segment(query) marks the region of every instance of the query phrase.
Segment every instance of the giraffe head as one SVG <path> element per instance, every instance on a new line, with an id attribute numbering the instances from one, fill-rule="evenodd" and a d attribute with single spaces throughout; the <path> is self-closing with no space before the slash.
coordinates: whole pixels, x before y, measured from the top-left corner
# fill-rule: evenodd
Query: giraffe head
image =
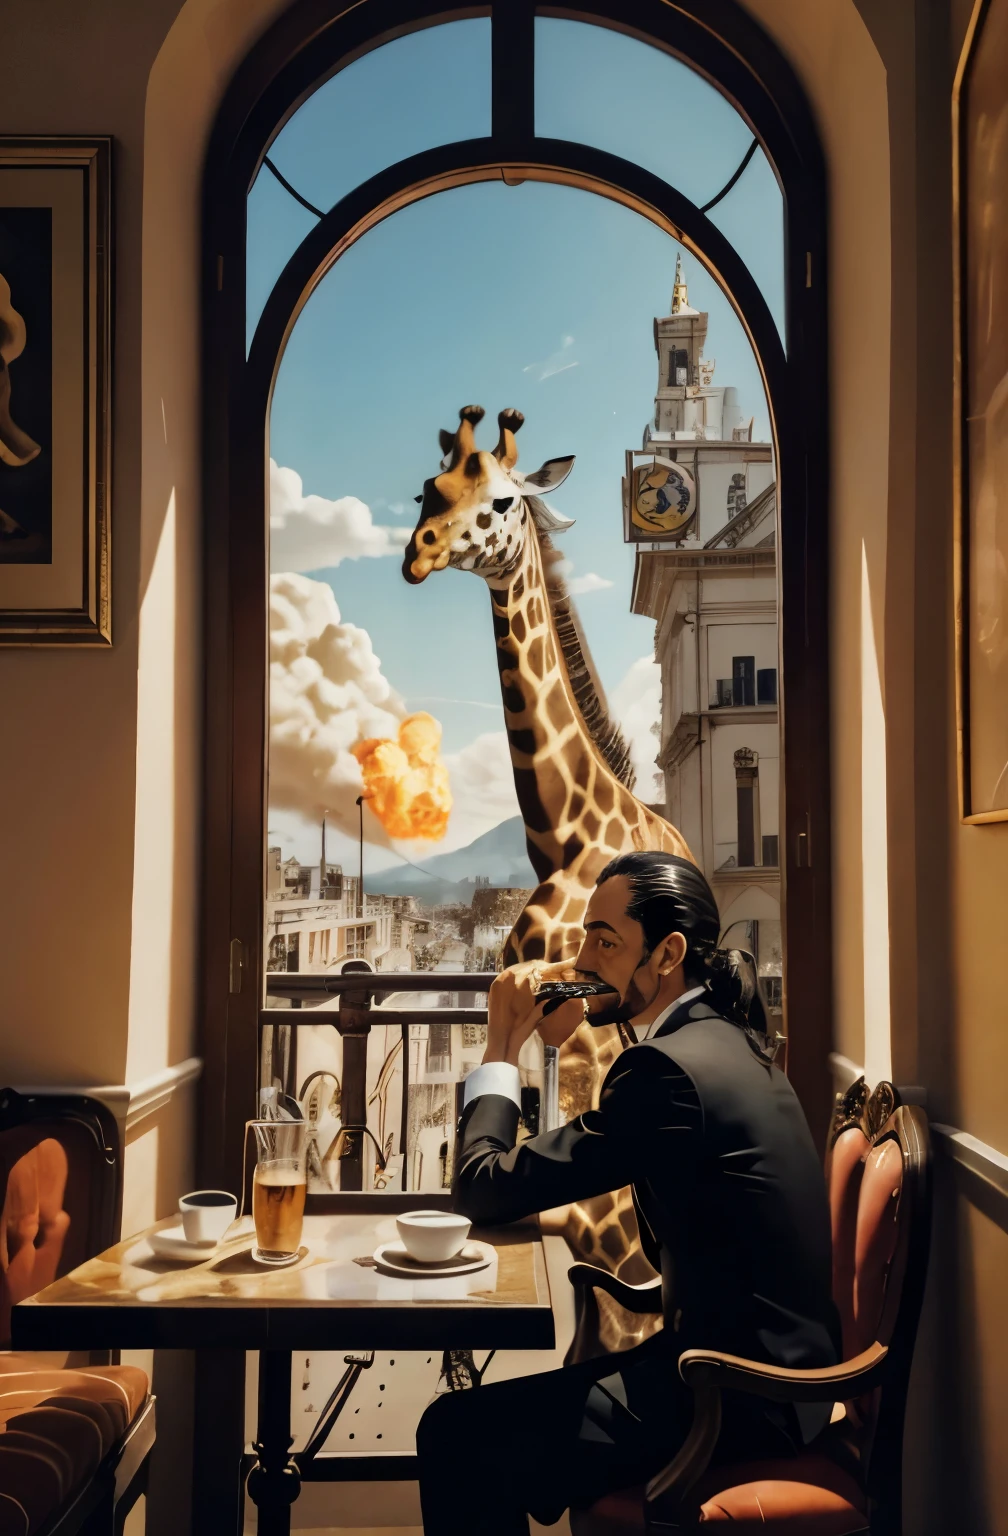
<path id="1" fill-rule="evenodd" d="M 474 429 L 486 413 L 481 406 L 463 406 L 457 432 L 441 431 L 442 472 L 425 482 L 420 516 L 406 550 L 402 572 L 410 584 L 421 583 L 431 571 L 452 567 L 476 571 L 492 585 L 506 582 L 521 561 L 530 519 L 541 532 L 559 532 L 572 525 L 545 505 L 538 497 L 564 482 L 573 464 L 573 457 L 549 460 L 532 475 L 524 476 L 516 471 L 518 453 L 515 437 L 525 418 L 513 408 L 499 413 L 499 441 L 492 453 L 477 450 Z"/>

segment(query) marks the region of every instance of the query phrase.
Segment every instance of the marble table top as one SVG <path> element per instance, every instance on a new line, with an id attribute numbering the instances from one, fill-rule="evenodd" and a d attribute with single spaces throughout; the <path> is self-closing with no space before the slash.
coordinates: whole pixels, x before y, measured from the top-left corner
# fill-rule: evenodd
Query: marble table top
<path id="1" fill-rule="evenodd" d="M 237 1347 L 242 1349 L 279 1348 L 499 1348 L 530 1349 L 555 1347 L 554 1322 L 540 1231 L 536 1222 L 472 1230 L 471 1237 L 490 1244 L 495 1252 L 488 1267 L 463 1276 L 402 1279 L 375 1268 L 372 1256 L 380 1243 L 396 1239 L 395 1216 L 374 1211 L 305 1216 L 300 1259 L 286 1268 L 265 1268 L 252 1258 L 254 1234 L 251 1218 L 244 1218 L 227 1242 L 199 1263 L 180 1263 L 154 1256 L 148 1233 L 178 1223 L 175 1216 L 120 1243 L 78 1267 L 12 1310 L 12 1338 L 14 1349 L 85 1349 Z"/>

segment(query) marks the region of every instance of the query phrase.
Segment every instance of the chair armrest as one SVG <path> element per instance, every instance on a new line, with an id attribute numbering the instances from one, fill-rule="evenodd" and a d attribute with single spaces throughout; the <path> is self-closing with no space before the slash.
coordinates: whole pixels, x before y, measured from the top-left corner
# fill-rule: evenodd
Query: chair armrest
<path id="1" fill-rule="evenodd" d="M 679 1358 L 679 1371 L 684 1381 L 695 1391 L 709 1387 L 743 1392 L 782 1402 L 807 1403 L 844 1401 L 872 1390 L 881 1379 L 888 1351 L 887 1347 L 875 1342 L 860 1355 L 832 1367 L 802 1370 L 782 1368 L 714 1351 L 688 1350 Z"/>
<path id="2" fill-rule="evenodd" d="M 603 1290 L 627 1310 L 637 1314 L 656 1314 L 662 1311 L 661 1278 L 633 1286 L 600 1267 L 583 1263 L 577 1263 L 568 1268 L 568 1278 L 573 1286 L 597 1288 Z"/>

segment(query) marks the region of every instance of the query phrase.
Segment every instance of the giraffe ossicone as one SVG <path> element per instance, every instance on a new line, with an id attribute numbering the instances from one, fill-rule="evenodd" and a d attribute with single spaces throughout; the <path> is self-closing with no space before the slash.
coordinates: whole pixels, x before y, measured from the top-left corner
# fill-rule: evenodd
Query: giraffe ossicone
<path id="1" fill-rule="evenodd" d="M 550 459 L 530 476 L 519 475 L 516 435 L 525 418 L 513 408 L 499 413 L 499 440 L 492 452 L 478 451 L 474 431 L 486 412 L 472 405 L 463 407 L 455 434 L 441 431 L 442 471 L 425 482 L 420 515 L 404 555 L 403 574 L 412 585 L 445 568 L 473 571 L 487 581 L 508 742 L 529 857 L 539 882 L 505 945 L 504 962 L 572 959 L 581 945 L 583 913 L 600 872 L 620 852 L 650 848 L 692 857 L 679 831 L 633 795 L 633 774 L 626 742 L 610 716 L 602 687 L 563 578 L 550 536 L 572 525 L 541 499 L 569 476 L 574 457 Z M 635 1284 L 653 1274 L 642 1253 L 629 1189 L 579 1202 L 552 1215 L 551 1229 L 563 1233 L 574 1253 Z M 604 1074 L 624 1047 L 618 1029 L 581 1026 L 561 1050 L 559 1065 L 561 1109 L 567 1119 L 596 1106 Z M 617 1309 L 607 1312 L 608 1336 L 595 1341 L 613 1349 L 640 1337 L 640 1319 L 619 1318 Z"/>

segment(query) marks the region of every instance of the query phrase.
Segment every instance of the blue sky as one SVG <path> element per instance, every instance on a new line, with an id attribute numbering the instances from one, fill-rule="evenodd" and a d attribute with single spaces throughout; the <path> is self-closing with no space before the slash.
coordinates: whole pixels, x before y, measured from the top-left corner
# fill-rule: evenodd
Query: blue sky
<path id="1" fill-rule="evenodd" d="M 275 388 L 270 429 L 270 456 L 300 474 L 305 495 L 360 498 L 378 524 L 413 528 L 416 495 L 438 467 L 437 429 L 455 427 L 459 406 L 475 399 L 489 412 L 481 441 L 492 447 L 496 412 L 509 405 L 525 412 L 520 467 L 527 472 L 548 457 L 574 453 L 575 469 L 552 503 L 576 523 L 561 539 L 575 578 L 594 574 L 613 584 L 581 596 L 578 608 L 606 690 L 617 696 L 630 668 L 653 650 L 653 623 L 628 612 L 634 556 L 622 540 L 620 485 L 626 448 L 639 447 L 658 381 L 651 322 L 669 311 L 677 244 L 648 221 L 607 199 L 561 186 L 492 182 L 452 190 L 402 210 L 368 233 L 342 257 L 312 295 L 289 340 Z M 310 200 L 325 208 L 374 170 L 420 148 L 489 130 L 489 25 L 479 21 L 452 24 L 387 45 L 335 77 L 300 109 L 270 151 L 281 172 Z M 715 194 L 751 142 L 748 129 L 714 90 L 674 60 L 629 39 L 570 22 L 538 22 L 538 131 L 598 144 L 664 173 L 698 203 Z M 410 589 L 395 556 L 350 559 L 311 574 L 331 584 L 343 619 L 367 629 L 385 675 L 410 708 L 429 708 L 443 723 L 445 752 L 456 753 L 502 724 L 488 601 L 481 578 L 447 570 Z M 779 192 L 760 153 L 720 209 L 723 231 L 736 241 L 779 317 L 781 292 Z M 743 413 L 755 415 L 755 437 L 769 438 L 767 410 L 755 360 L 731 306 L 695 258 L 684 260 L 691 304 L 710 313 L 706 355 L 716 359 L 715 384 L 737 386 Z M 263 169 L 250 196 L 248 260 L 250 329 L 283 262 L 315 221 Z M 458 92 L 430 91 L 429 80 L 443 75 L 460 84 Z"/>

